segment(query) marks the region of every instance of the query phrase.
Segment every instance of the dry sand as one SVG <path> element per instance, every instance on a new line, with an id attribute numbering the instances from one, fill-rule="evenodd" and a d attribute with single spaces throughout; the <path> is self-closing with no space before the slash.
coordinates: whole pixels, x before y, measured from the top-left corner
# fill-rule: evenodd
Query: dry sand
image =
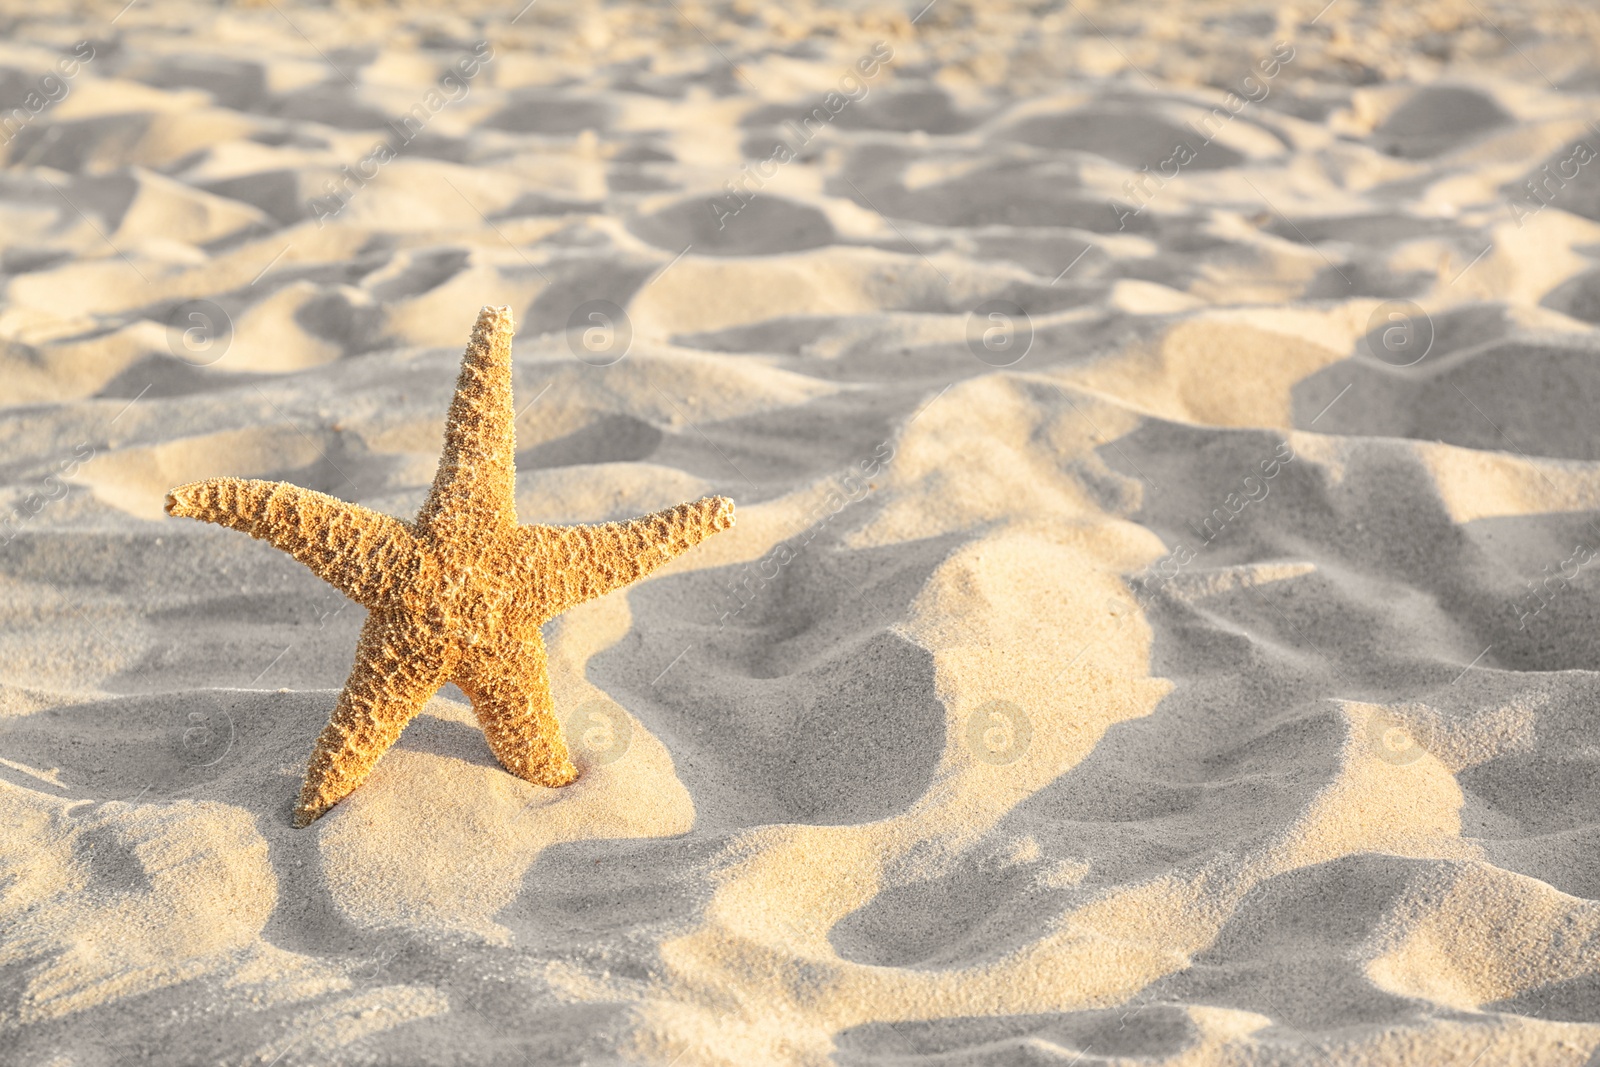
<path id="1" fill-rule="evenodd" d="M 0 65 L 7 170 L 0 177 L 0 827 L 0 1062 L 48 1067 L 160 1064 L 1583 1064 L 1600 1048 L 1600 430 L 1600 19 L 1573 3 L 1001 4 L 940 0 L 923 10 L 777 3 L 365 5 L 8 2 Z M 443 690 L 359 791 L 308 831 L 288 822 L 304 762 L 349 667 L 363 612 L 265 544 L 160 514 L 167 487 L 209 475 L 281 478 L 409 517 L 430 483 L 461 346 L 479 306 L 516 309 L 520 513 L 525 521 L 606 521 L 717 492 L 737 499 L 741 523 L 636 587 L 575 609 L 546 628 L 554 689 L 584 776 L 565 790 L 534 788 L 499 769 L 459 690 Z"/>

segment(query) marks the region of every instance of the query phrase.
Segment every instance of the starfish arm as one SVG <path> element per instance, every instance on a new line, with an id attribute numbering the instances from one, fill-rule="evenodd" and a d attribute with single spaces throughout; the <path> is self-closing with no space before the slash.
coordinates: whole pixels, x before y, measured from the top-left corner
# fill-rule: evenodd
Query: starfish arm
<path id="1" fill-rule="evenodd" d="M 530 571 L 527 596 L 544 609 L 536 614 L 548 619 L 568 608 L 635 582 L 711 535 L 734 526 L 734 503 L 726 497 L 708 497 L 628 521 L 597 525 L 555 526 L 528 525 L 519 530 L 521 557 Z"/>
<path id="2" fill-rule="evenodd" d="M 218 478 L 179 486 L 169 492 L 164 509 L 173 516 L 194 518 L 245 532 L 288 553 L 350 598 L 370 608 L 382 606 L 416 570 L 422 553 L 415 537 L 402 521 L 336 498 L 287 483 L 233 478 Z"/>
<path id="3" fill-rule="evenodd" d="M 549 787 L 564 786 L 578 777 L 553 710 L 544 643 L 536 630 L 527 640 L 506 643 L 493 650 L 473 650 L 464 655 L 453 679 L 471 701 L 492 751 L 505 770 L 532 783 Z"/>
<path id="4" fill-rule="evenodd" d="M 394 744 L 405 726 L 449 677 L 454 666 L 447 646 L 409 615 L 374 612 L 368 617 L 360 638 L 353 667 L 329 721 L 316 742 L 293 819 L 297 827 L 307 826 L 361 785 L 381 756 Z"/>
<path id="5" fill-rule="evenodd" d="M 430 493 L 416 520 L 421 528 L 443 532 L 443 526 L 470 528 L 515 523 L 515 453 L 511 342 L 514 325 L 509 307 L 485 307 L 481 310 L 462 360 L 454 398 L 447 416 L 444 449 Z"/>

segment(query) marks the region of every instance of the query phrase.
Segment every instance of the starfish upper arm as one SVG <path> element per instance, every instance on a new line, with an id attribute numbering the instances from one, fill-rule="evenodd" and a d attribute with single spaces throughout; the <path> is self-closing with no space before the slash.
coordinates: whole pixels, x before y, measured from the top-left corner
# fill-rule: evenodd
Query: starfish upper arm
<path id="1" fill-rule="evenodd" d="M 416 519 L 423 528 L 484 526 L 516 523 L 514 414 L 512 400 L 512 320 L 509 308 L 484 307 L 480 313 L 464 355 L 454 397 L 447 416 L 444 450 L 428 497 Z"/>
<path id="2" fill-rule="evenodd" d="M 531 596 L 543 599 L 547 619 L 573 605 L 597 597 L 638 580 L 706 538 L 735 524 L 733 502 L 725 497 L 710 497 L 656 512 L 635 520 L 594 525 L 561 526 L 527 525 L 519 531 L 521 554 L 530 567 Z"/>
<path id="3" fill-rule="evenodd" d="M 378 605 L 389 591 L 415 571 L 422 550 L 411 532 L 401 520 L 289 483 L 223 477 L 179 486 L 168 493 L 166 512 L 175 516 L 193 518 L 240 530 L 284 550 L 350 598 L 370 608 Z"/>

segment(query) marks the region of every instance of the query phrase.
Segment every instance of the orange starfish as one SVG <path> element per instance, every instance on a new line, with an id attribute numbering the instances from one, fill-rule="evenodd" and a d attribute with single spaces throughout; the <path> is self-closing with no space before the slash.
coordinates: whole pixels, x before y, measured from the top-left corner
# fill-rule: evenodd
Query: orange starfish
<path id="1" fill-rule="evenodd" d="M 289 553 L 341 592 L 369 609 L 353 668 L 327 725 L 317 740 L 294 816 L 295 826 L 307 826 L 358 787 L 409 721 L 441 686 L 452 680 L 469 696 L 493 752 L 506 770 L 534 784 L 558 788 L 578 777 L 553 711 L 540 625 L 568 608 L 630 584 L 714 533 L 734 525 L 733 502 L 723 497 L 701 499 L 626 522 L 572 526 L 518 525 L 516 512 L 510 309 L 484 307 L 466 350 L 446 427 L 444 452 L 430 493 L 416 519 L 409 523 L 290 483 L 215 478 L 172 489 L 165 511 L 241 530 Z"/>

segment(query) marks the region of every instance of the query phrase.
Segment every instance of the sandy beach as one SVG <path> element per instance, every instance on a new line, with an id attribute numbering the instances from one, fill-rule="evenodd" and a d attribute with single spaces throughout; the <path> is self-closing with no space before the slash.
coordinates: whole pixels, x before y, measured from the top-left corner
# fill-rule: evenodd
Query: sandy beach
<path id="1" fill-rule="evenodd" d="M 1600 1064 L 1600 13 L 1573 2 L 1091 3 L 486 3 L 0 3 L 0 1065 L 588 1065 L 691 1067 Z M 162 513 L 169 488 L 214 476 L 284 480 L 410 521 L 433 481 L 462 350 L 481 306 L 512 309 L 518 513 L 524 523 L 604 523 L 719 494 L 737 502 L 738 523 L 632 585 L 546 623 L 551 690 L 581 777 L 559 790 L 529 784 L 499 765 L 462 690 L 443 687 L 355 793 L 305 830 L 290 821 L 308 756 L 349 672 L 366 611 L 261 541 Z"/>

